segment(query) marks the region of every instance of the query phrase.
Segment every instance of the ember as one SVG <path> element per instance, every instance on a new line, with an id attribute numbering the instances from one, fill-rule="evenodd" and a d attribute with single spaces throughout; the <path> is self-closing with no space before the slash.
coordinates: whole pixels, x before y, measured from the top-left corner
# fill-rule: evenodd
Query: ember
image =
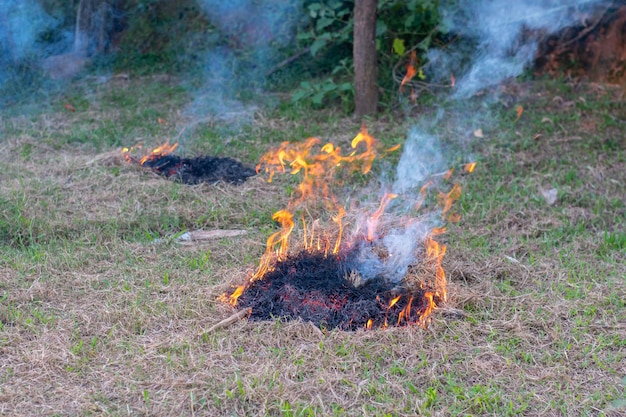
<path id="1" fill-rule="evenodd" d="M 178 144 L 170 145 L 166 143 L 153 150 L 150 154 L 138 159 L 129 154 L 134 148 L 123 148 L 125 159 L 129 162 L 138 164 L 151 169 L 161 175 L 187 184 L 214 183 L 221 181 L 238 184 L 243 182 L 250 177 L 256 175 L 254 170 L 231 158 L 206 156 L 191 158 L 183 158 L 172 153 L 176 148 Z"/>
<path id="2" fill-rule="evenodd" d="M 414 213 L 427 203 L 435 204 L 443 221 L 456 221 L 460 217 L 450 209 L 462 193 L 459 184 L 445 186 L 453 171 L 432 176 L 419 190 L 417 199 L 385 191 L 380 202 L 363 213 L 347 213 L 331 190 L 339 170 L 370 172 L 375 157 L 396 150 L 398 146 L 384 150 L 364 127 L 351 144 L 353 150 L 345 156 L 339 147 L 328 143 L 322 146 L 318 139 L 312 138 L 301 144 L 285 143 L 262 157 L 256 171 L 264 170 L 272 181 L 274 174 L 288 172 L 302 175 L 302 180 L 287 208 L 273 215 L 282 228 L 268 238 L 266 250 L 255 273 L 250 275 L 244 284 L 221 296 L 221 300 L 246 309 L 253 320 L 301 318 L 323 328 L 338 328 L 344 330 L 368 329 L 417 324 L 426 327 L 435 308 L 445 302 L 447 294 L 445 273 L 441 265 L 446 248 L 434 240 L 434 236 L 445 232 L 445 228 L 428 226 L 429 222 Z M 403 206 L 403 215 L 385 217 L 387 208 Z M 298 222 L 294 221 L 294 213 L 307 213 L 301 215 L 302 233 L 292 233 Z M 344 237 L 344 223 L 347 218 L 354 223 L 349 237 Z M 293 235 L 299 235 L 301 240 L 295 247 L 290 241 Z M 427 198 L 431 192 L 436 192 L 436 199 Z"/>

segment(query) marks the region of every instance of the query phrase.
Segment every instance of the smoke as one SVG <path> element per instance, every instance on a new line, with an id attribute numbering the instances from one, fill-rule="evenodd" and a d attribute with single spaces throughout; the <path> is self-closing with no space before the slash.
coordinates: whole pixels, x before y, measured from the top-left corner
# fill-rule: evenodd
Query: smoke
<path id="1" fill-rule="evenodd" d="M 360 242 L 354 261 L 350 263 L 352 268 L 356 269 L 365 281 L 381 276 L 393 283 L 397 283 L 407 274 L 409 266 L 415 262 L 417 254 L 432 227 L 439 226 L 442 219 L 438 210 L 427 211 L 422 214 L 415 211 L 415 204 L 424 197 L 420 194 L 421 187 L 435 174 L 447 171 L 446 161 L 442 154 L 440 139 L 415 127 L 411 131 L 403 147 L 403 151 L 397 166 L 394 180 L 390 187 L 392 193 L 398 197 L 390 202 L 387 212 L 387 225 L 384 218 L 379 227 L 385 229 L 382 238 L 377 240 L 374 245 L 368 242 Z M 380 252 L 390 255 L 381 258 Z M 362 218 L 359 223 L 363 224 L 368 221 Z M 397 219 L 402 219 L 398 224 Z"/>
<path id="2" fill-rule="evenodd" d="M 415 262 L 416 256 L 430 230 L 435 219 L 429 216 L 418 221 L 410 221 L 401 227 L 387 231 L 383 237 L 373 243 L 360 240 L 357 248 L 351 256 L 355 256 L 347 262 L 348 267 L 357 271 L 365 281 L 381 277 L 390 282 L 398 284 L 406 275 L 410 266 Z M 381 257 L 381 254 L 386 254 L 386 257 Z"/>
<path id="3" fill-rule="evenodd" d="M 220 120 L 235 125 L 251 121 L 257 108 L 255 105 L 244 105 L 245 98 L 251 96 L 262 97 L 261 93 L 266 71 L 276 63 L 279 57 L 279 48 L 286 46 L 294 41 L 296 24 L 302 12 L 301 0 L 284 1 L 274 0 L 260 2 L 251 0 L 235 0 L 226 2 L 219 0 L 197 0 L 211 22 L 228 43 L 204 53 L 204 83 L 197 91 L 196 97 L 185 112 L 197 121 L 208 118 Z"/>
<path id="4" fill-rule="evenodd" d="M 406 142 L 403 147 L 403 152 L 396 169 L 396 177 L 392 189 L 394 193 L 401 194 L 406 194 L 423 185 L 425 179 L 434 173 L 447 169 L 446 168 L 439 141 L 436 137 L 429 135 L 414 127 L 410 132 Z"/>
<path id="5" fill-rule="evenodd" d="M 86 60 L 66 59 L 66 52 L 72 48 L 74 37 L 74 29 L 68 27 L 67 11 L 72 7 L 68 4 L 60 4 L 55 7 L 45 7 L 49 2 L 34 0 L 0 0 L 0 107 L 4 108 L 17 103 L 28 104 L 36 106 L 20 108 L 20 112 L 29 111 L 26 109 L 40 108 L 48 103 L 50 93 L 63 87 L 62 79 L 69 79 L 66 74 L 73 76 L 83 69 Z"/>
<path id="6" fill-rule="evenodd" d="M 452 98 L 452 106 L 459 108 L 460 100 L 474 95 L 487 87 L 499 85 L 508 78 L 519 76 L 531 65 L 536 56 L 539 42 L 544 37 L 580 21 L 583 14 L 592 12 L 603 2 L 596 0 L 516 0 L 479 0 L 474 2 L 452 3 L 443 1 L 441 11 L 444 26 L 451 32 L 466 41 L 453 44 L 458 49 L 432 49 L 427 53 L 429 63 L 426 69 L 434 81 L 448 81 L 452 73 L 456 76 L 456 85 Z M 432 209 L 421 215 L 411 210 L 416 201 L 421 201 L 419 190 L 428 180 L 450 168 L 449 163 L 442 150 L 440 138 L 426 133 L 421 129 L 415 127 L 410 130 L 397 166 L 395 179 L 390 189 L 400 196 L 391 202 L 386 210 L 388 229 L 379 241 L 358 243 L 355 259 L 351 265 L 360 273 L 365 280 L 382 276 L 396 283 L 402 279 L 419 254 L 419 249 L 433 227 L 440 226 L 442 221 L 440 209 Z M 403 220 L 395 227 L 389 227 L 394 218 Z M 456 118 L 456 124 L 462 124 L 465 120 Z M 474 115 L 464 122 L 473 123 Z M 435 119 L 440 122 L 444 115 L 440 114 Z M 457 130 L 470 130 L 456 126 Z"/>
<path id="7" fill-rule="evenodd" d="M 36 42 L 38 34 L 50 27 L 54 25 L 54 20 L 47 15 L 35 1 L 7 0 L 0 0 L 0 40 L 0 44 L 4 53 L 3 57 L 15 60 L 19 60 L 35 49 Z"/>
<path id="8" fill-rule="evenodd" d="M 581 21 L 581 16 L 592 11 L 605 2 L 598 0 L 480 0 L 471 2 L 463 2 L 462 6 L 452 7 L 449 2 L 443 2 L 441 8 L 444 26 L 451 32 L 473 41 L 474 51 L 468 64 L 464 56 L 469 50 L 451 52 L 439 49 L 428 51 L 429 72 L 442 78 L 449 78 L 451 73 L 457 76 L 457 86 L 453 97 L 459 99 L 470 97 L 485 87 L 498 85 L 508 78 L 521 75 L 534 60 L 540 38 Z"/>
<path id="9" fill-rule="evenodd" d="M 36 61 L 48 53 L 39 39 L 42 34 L 55 28 L 58 22 L 44 11 L 36 0 L 0 0 L 0 88 L 21 71 L 19 67 L 28 61 Z"/>

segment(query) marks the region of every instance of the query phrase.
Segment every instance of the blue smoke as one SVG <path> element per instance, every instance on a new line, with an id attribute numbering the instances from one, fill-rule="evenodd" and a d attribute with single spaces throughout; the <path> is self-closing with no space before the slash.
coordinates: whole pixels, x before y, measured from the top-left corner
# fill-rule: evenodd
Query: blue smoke
<path id="1" fill-rule="evenodd" d="M 39 40 L 41 35 L 57 26 L 58 22 L 53 18 L 46 14 L 37 1 L 33 0 L 0 0 L 0 87 L 14 76 L 17 67 L 27 60 L 38 60 L 47 52 Z"/>
<path id="2" fill-rule="evenodd" d="M 35 51 L 39 52 L 38 36 L 43 32 L 52 29 L 57 23 L 53 18 L 46 14 L 36 0 L 0 0 L 0 48 L 2 48 L 2 57 L 15 61 L 23 58 L 29 54 Z"/>

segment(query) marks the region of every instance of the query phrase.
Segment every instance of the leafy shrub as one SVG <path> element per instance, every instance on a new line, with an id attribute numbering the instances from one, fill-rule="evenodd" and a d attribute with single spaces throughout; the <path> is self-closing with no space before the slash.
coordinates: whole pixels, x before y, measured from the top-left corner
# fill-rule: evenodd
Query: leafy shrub
<path id="1" fill-rule="evenodd" d="M 92 58 L 93 68 L 103 67 L 139 73 L 201 71 L 206 74 L 216 51 L 229 51 L 219 57 L 234 79 L 261 82 L 270 65 L 307 50 L 311 59 L 301 59 L 272 70 L 271 87 L 294 90 L 293 101 L 311 103 L 315 108 L 333 102 L 341 103 L 346 111 L 351 111 L 354 92 L 351 85 L 353 78 L 352 43 L 354 0 L 308 0 L 285 2 L 281 0 L 245 0 L 252 10 L 237 8 L 238 1 L 220 3 L 215 0 L 106 0 L 111 9 L 109 49 L 113 53 Z M 439 33 L 438 0 L 379 0 L 376 39 L 380 69 L 379 84 L 385 92 L 396 92 L 397 86 L 391 71 L 405 62 L 410 51 L 425 52 Z M 42 75 L 37 61 L 54 54 L 64 53 L 71 49 L 78 2 L 55 0 L 39 0 L 38 4 L 55 24 L 38 33 L 39 49 L 16 66 L 14 73 L 6 71 L 0 75 L 0 84 L 11 85 L 7 80 L 19 78 L 27 81 Z M 263 23 L 272 25 L 272 34 L 261 52 L 255 41 L 264 37 Z M 226 10 L 236 18 L 248 15 L 237 24 L 225 28 L 222 21 L 232 21 L 231 16 L 218 16 Z M 258 22 L 263 16 L 255 11 L 273 14 L 273 21 Z M 295 37 L 291 35 L 294 24 L 297 32 Z"/>

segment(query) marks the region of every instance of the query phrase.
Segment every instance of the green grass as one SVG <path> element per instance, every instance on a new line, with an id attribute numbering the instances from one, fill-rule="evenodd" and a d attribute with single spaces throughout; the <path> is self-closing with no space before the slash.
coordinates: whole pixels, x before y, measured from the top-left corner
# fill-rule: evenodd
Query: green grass
<path id="1" fill-rule="evenodd" d="M 458 416 L 622 415 L 626 398 L 626 284 L 625 280 L 626 210 L 623 200 L 626 166 L 623 124 L 624 104 L 611 92 L 546 80 L 518 83 L 515 95 L 504 90 L 500 101 L 486 107 L 478 98 L 461 104 L 431 97 L 416 106 L 426 130 L 439 137 L 451 166 L 477 159 L 476 172 L 456 177 L 464 187 L 456 208 L 463 217 L 442 238 L 448 246 L 443 265 L 450 280 L 448 309 L 436 312 L 430 326 L 354 332 L 322 331 L 305 322 L 241 322 L 207 334 L 206 330 L 234 312 L 216 298 L 232 285 L 240 285 L 262 255 L 266 238 L 277 229 L 271 214 L 285 206 L 297 183 L 284 177 L 269 184 L 256 177 L 239 186 L 225 184 L 189 186 L 165 180 L 122 160 L 120 148 L 142 142 L 145 149 L 181 139 L 181 152 L 234 157 L 252 166 L 271 146 L 316 136 L 348 148 L 361 123 L 341 115 L 340 109 L 314 110 L 287 102 L 259 110 L 251 122 L 231 123 L 212 117 L 193 119 L 183 111 L 193 102 L 193 94 L 173 78 L 113 78 L 107 82 L 77 81 L 32 112 L 20 115 L 23 102 L 6 113 L 0 124 L 0 369 L 0 400 L 7 415 L 111 415 Z M 370 132 L 388 146 L 404 141 L 414 121 L 390 112 L 367 124 Z M 244 229 L 248 234 L 185 246 L 174 242 L 177 235 L 195 229 Z M 352 177 L 340 191 L 353 195 L 390 166 L 378 163 L 372 175 Z M 557 200 L 549 205 L 541 190 L 557 189 Z M 516 105 L 523 105 L 524 113 L 517 121 Z"/>

